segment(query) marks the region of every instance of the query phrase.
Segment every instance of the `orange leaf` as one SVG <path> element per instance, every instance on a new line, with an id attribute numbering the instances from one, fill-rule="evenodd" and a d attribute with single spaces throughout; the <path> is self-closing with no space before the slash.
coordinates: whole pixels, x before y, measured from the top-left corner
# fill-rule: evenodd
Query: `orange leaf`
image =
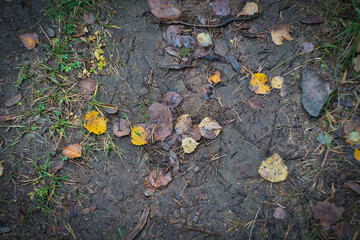
<path id="1" fill-rule="evenodd" d="M 211 84 L 215 84 L 214 85 L 220 82 L 221 82 L 220 73 L 217 69 L 215 73 L 213 76 L 212 76 L 208 78 L 208 82 Z"/>
<path id="2" fill-rule="evenodd" d="M 36 43 L 39 44 L 38 35 L 35 33 L 24 33 L 26 34 L 17 35 L 20 37 L 21 41 L 25 47 L 29 50 L 35 49 Z"/>
<path id="3" fill-rule="evenodd" d="M 73 158 L 81 157 L 82 146 L 78 143 L 76 143 L 63 148 L 63 150 L 62 154 L 67 157 L 72 159 Z"/>
<path id="4" fill-rule="evenodd" d="M 270 92 L 270 88 L 266 83 L 268 80 L 267 76 L 265 74 L 261 73 L 257 73 L 252 75 L 250 83 L 250 90 L 256 93 L 257 94 L 269 94 Z"/>
<path id="5" fill-rule="evenodd" d="M 360 150 L 359 149 L 355 149 L 354 156 L 355 159 L 359 161 L 360 161 Z"/>
<path id="6" fill-rule="evenodd" d="M 99 116 L 99 112 L 95 111 L 90 111 L 92 112 L 87 113 L 84 120 L 84 127 L 90 132 L 92 132 L 98 135 L 100 135 L 105 132 L 107 128 L 106 121 L 103 116 Z"/>

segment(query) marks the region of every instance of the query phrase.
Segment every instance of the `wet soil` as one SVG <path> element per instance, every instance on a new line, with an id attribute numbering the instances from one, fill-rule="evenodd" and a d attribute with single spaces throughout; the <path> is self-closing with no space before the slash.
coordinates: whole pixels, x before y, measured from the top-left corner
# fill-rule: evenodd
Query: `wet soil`
<path id="1" fill-rule="evenodd" d="M 223 127 L 220 135 L 212 140 L 201 139 L 200 144 L 194 153 L 184 155 L 178 142 L 171 147 L 181 161 L 179 174 L 172 172 L 169 162 L 169 151 L 160 143 L 152 143 L 140 148 L 132 145 L 128 137 L 118 138 L 113 135 L 109 126 L 109 135 L 123 151 L 123 159 L 113 152 L 107 156 L 101 151 L 94 151 L 81 163 L 66 161 L 64 167 L 56 174 L 67 175 L 70 180 L 57 190 L 55 200 L 50 206 L 54 213 L 52 217 L 40 210 L 27 214 L 34 204 L 29 195 L 37 183 L 25 181 L 33 174 L 34 165 L 31 160 L 44 161 L 39 157 L 55 151 L 50 161 L 55 164 L 61 161 L 61 148 L 71 143 L 82 140 L 81 131 L 73 130 L 62 143 L 54 142 L 47 131 L 43 136 L 36 132 L 29 132 L 19 138 L 20 131 L 7 122 L 1 125 L 1 160 L 4 167 L 4 174 L 1 178 L 0 227 L 8 227 L 9 231 L 0 234 L 1 239 L 120 239 L 119 230 L 125 236 L 136 226 L 144 209 L 149 205 L 151 210 L 145 226 L 136 239 L 217 239 L 221 234 L 223 239 L 324 239 L 334 236 L 335 226 L 323 230 L 312 217 L 311 207 L 316 202 L 328 199 L 345 209 L 342 219 L 359 224 L 359 197 L 353 192 L 343 187 L 344 182 L 358 178 L 358 166 L 348 154 L 329 153 L 328 162 L 329 166 L 317 177 L 314 169 L 320 166 L 327 151 L 315 140 L 316 134 L 324 130 L 324 118 L 311 118 L 300 104 L 300 72 L 305 67 L 312 68 L 328 80 L 333 82 L 331 69 L 324 69 L 317 58 L 322 54 L 317 51 L 292 58 L 302 51 L 302 42 L 310 42 L 320 47 L 328 36 L 321 34 L 323 25 L 303 25 L 298 20 L 305 16 L 325 14 L 316 7 L 321 1 L 265 1 L 261 1 L 262 12 L 259 17 L 246 23 L 263 36 L 258 38 L 247 37 L 233 22 L 223 28 L 207 29 L 215 36 L 212 51 L 225 58 L 228 52 L 223 32 L 227 31 L 227 38 L 236 40 L 231 46 L 231 53 L 241 65 L 254 72 L 263 72 L 270 78 L 274 76 L 284 76 L 286 93 L 282 98 L 279 90 L 273 89 L 269 96 L 256 95 L 249 90 L 249 75 L 245 72 L 236 72 L 229 63 L 193 58 L 191 64 L 197 67 L 178 70 L 161 69 L 156 66 L 179 64 L 180 60 L 166 53 L 164 49 L 168 44 L 163 37 L 167 27 L 150 13 L 147 1 L 114 1 L 111 6 L 116 12 L 109 24 L 122 27 L 113 31 L 106 50 L 106 57 L 122 58 L 126 65 L 118 65 L 115 73 L 97 77 L 99 81 L 98 101 L 122 107 L 133 124 L 143 122 L 143 115 L 139 108 L 139 104 L 158 102 L 164 93 L 174 90 L 183 97 L 182 104 L 172 111 L 175 119 L 182 114 L 190 113 L 196 125 L 205 117 L 212 117 Z M 26 104 L 4 108 L 4 102 L 21 91 L 24 97 L 32 90 L 25 85 L 18 89 L 14 88 L 18 78 L 17 67 L 41 56 L 41 50 L 28 51 L 20 45 L 16 34 L 30 29 L 42 19 L 41 9 L 47 3 L 39 1 L 31 1 L 32 9 L 17 2 L 2 1 L 0 5 L 1 13 L 1 40 L 0 49 L 2 53 L 0 105 L 1 114 L 19 114 L 27 109 Z M 272 185 L 257 174 L 259 163 L 276 152 L 282 157 L 289 169 L 288 180 Z M 169 185 L 149 197 L 145 196 L 144 179 L 157 166 L 173 173 L 173 178 Z M 212 15 L 209 1 L 182 1 L 183 21 L 192 22 L 197 21 L 197 16 L 208 17 Z M 285 41 L 280 47 L 273 44 L 269 31 L 273 17 L 278 17 L 281 11 L 281 16 L 278 23 L 291 24 L 293 41 Z M 222 83 L 215 87 L 217 99 L 203 100 L 200 96 L 199 89 L 216 70 L 221 72 Z M 287 215 L 284 220 L 274 220 L 273 215 L 274 209 L 279 206 L 285 207 Z M 245 6 L 245 1 L 231 1 L 231 15 L 235 16 Z M 260 101 L 265 107 L 256 111 L 247 104 L 252 98 Z M 113 121 L 118 116 L 107 114 L 108 120 Z M 84 208 L 97 207 L 84 215 Z M 103 137 L 96 137 L 94 141 L 103 142 Z M 86 113 L 77 109 L 79 116 Z M 284 64 L 278 67 L 279 63 L 286 60 Z"/>

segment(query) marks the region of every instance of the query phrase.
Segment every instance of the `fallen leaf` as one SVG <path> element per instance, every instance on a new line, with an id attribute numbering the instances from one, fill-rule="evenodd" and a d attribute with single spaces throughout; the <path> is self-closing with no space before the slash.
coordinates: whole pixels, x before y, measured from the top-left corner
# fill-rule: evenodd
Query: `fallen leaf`
<path id="1" fill-rule="evenodd" d="M 175 130 L 178 135 L 184 134 L 190 131 L 192 127 L 192 122 L 191 118 L 189 114 L 185 114 L 178 117 L 175 126 Z"/>
<path id="2" fill-rule="evenodd" d="M 0 178 L 3 174 L 3 166 L 1 161 L 0 164 Z"/>
<path id="3" fill-rule="evenodd" d="M 174 172 L 178 172 L 179 170 L 179 161 L 175 152 L 171 150 L 170 150 L 169 154 L 170 158 L 170 166 L 173 168 Z"/>
<path id="4" fill-rule="evenodd" d="M 200 135 L 208 139 L 213 139 L 218 136 L 222 128 L 215 120 L 209 117 L 205 117 L 200 123 L 199 125 Z"/>
<path id="5" fill-rule="evenodd" d="M 351 226 L 348 222 L 343 221 L 336 224 L 335 231 L 337 238 L 337 239 L 341 239 L 343 240 L 348 239 L 350 240 L 352 235 L 352 231 Z"/>
<path id="6" fill-rule="evenodd" d="M 46 26 L 44 26 L 45 33 L 50 37 L 50 38 L 55 37 L 55 31 L 52 29 Z"/>
<path id="7" fill-rule="evenodd" d="M 302 45 L 303 49 L 303 52 L 307 53 L 311 53 L 314 49 L 314 45 L 312 43 L 308 42 L 304 42 Z"/>
<path id="8" fill-rule="evenodd" d="M 255 99 L 251 99 L 247 101 L 247 102 L 251 108 L 253 108 L 255 110 L 259 110 L 263 108 L 264 106 L 264 104 L 259 100 Z"/>
<path id="9" fill-rule="evenodd" d="M 352 190 L 360 195 L 360 184 L 355 183 L 355 182 L 348 181 L 344 183 L 344 186 Z"/>
<path id="10" fill-rule="evenodd" d="M 348 120 L 344 122 L 343 127 L 344 133 L 344 137 L 346 142 L 353 146 L 354 144 L 359 143 L 360 140 L 357 139 L 359 138 L 360 128 L 360 121 L 356 120 Z M 353 141 L 354 140 L 358 140 L 358 141 Z"/>
<path id="11" fill-rule="evenodd" d="M 194 139 L 187 137 L 182 140 L 182 147 L 185 153 L 191 153 L 196 149 L 199 144 L 200 143 L 197 143 Z"/>
<path id="12" fill-rule="evenodd" d="M 319 133 L 316 138 L 318 142 L 322 144 L 322 145 L 329 146 L 330 146 L 332 140 L 332 136 L 330 134 L 326 133 L 327 134 L 321 133 Z"/>
<path id="13" fill-rule="evenodd" d="M 199 131 L 199 127 L 200 126 L 196 125 L 194 126 L 193 126 L 189 132 L 185 134 L 179 135 L 179 142 L 182 142 L 183 139 L 188 137 L 194 139 L 195 141 L 199 141 L 201 138 L 200 129 Z"/>
<path id="14" fill-rule="evenodd" d="M 20 102 L 20 101 L 22 97 L 21 93 L 18 94 L 13 97 L 9 99 L 4 103 L 5 107 L 10 107 Z"/>
<path id="15" fill-rule="evenodd" d="M 164 96 L 163 95 L 162 102 L 170 108 L 175 108 L 179 105 L 183 98 L 177 93 L 172 91 L 168 91 Z"/>
<path id="16" fill-rule="evenodd" d="M 250 90 L 256 93 L 257 94 L 269 94 L 270 92 L 270 87 L 265 83 L 269 80 L 268 79 L 265 74 L 261 73 L 255 73 L 257 74 L 253 74 L 250 81 Z"/>
<path id="17" fill-rule="evenodd" d="M 271 87 L 277 89 L 281 89 L 283 85 L 284 79 L 284 78 L 280 76 L 275 76 L 277 77 L 273 77 L 271 81 Z"/>
<path id="18" fill-rule="evenodd" d="M 200 90 L 201 98 L 205 100 L 214 99 L 216 99 L 215 90 L 214 86 L 211 84 L 205 84 L 207 85 L 200 86 Z"/>
<path id="19" fill-rule="evenodd" d="M 54 173 L 58 172 L 61 168 L 62 169 L 64 165 L 64 161 L 60 160 L 60 162 L 59 160 L 55 166 L 51 168 L 51 171 Z"/>
<path id="20" fill-rule="evenodd" d="M 38 35 L 37 33 L 27 33 L 19 35 L 18 35 L 21 40 L 21 41 L 25 47 L 29 50 L 31 50 L 35 48 L 36 44 L 39 44 Z"/>
<path id="21" fill-rule="evenodd" d="M 143 126 L 139 125 L 132 127 L 131 136 L 131 140 L 132 144 L 140 146 L 141 145 L 147 144 L 148 142 L 149 137 L 149 133 L 147 132 Z"/>
<path id="22" fill-rule="evenodd" d="M 157 189 L 162 188 L 168 185 L 171 180 L 172 180 L 170 172 L 165 175 L 163 170 L 161 169 L 154 169 L 148 177 L 146 177 L 145 182 L 145 188 L 146 188 L 153 192 Z"/>
<path id="23" fill-rule="evenodd" d="M 354 158 L 359 161 L 360 161 L 360 150 L 359 149 L 355 149 L 354 154 Z"/>
<path id="24" fill-rule="evenodd" d="M 84 21 L 88 24 L 94 24 L 96 20 L 95 15 L 92 13 L 85 13 L 83 16 Z"/>
<path id="25" fill-rule="evenodd" d="M 42 127 L 40 131 L 40 133 L 41 135 L 45 133 L 49 128 L 52 124 L 50 123 L 52 122 L 46 122 Z"/>
<path id="26" fill-rule="evenodd" d="M 120 137 L 126 136 L 130 134 L 130 128 L 131 122 L 129 120 L 125 119 L 116 119 L 114 122 L 113 128 L 113 132 L 115 136 Z"/>
<path id="27" fill-rule="evenodd" d="M 62 154 L 68 158 L 73 159 L 71 158 L 76 158 L 81 157 L 82 147 L 79 143 L 76 143 L 63 148 L 62 150 Z"/>
<path id="28" fill-rule="evenodd" d="M 287 177 L 288 173 L 288 169 L 283 160 L 277 153 L 274 153 L 273 155 L 262 162 L 258 169 L 258 173 L 259 173 L 261 177 L 268 181 L 273 182 L 279 182 L 284 181 Z"/>
<path id="29" fill-rule="evenodd" d="M 300 22 L 304 24 L 319 24 L 324 22 L 325 20 L 325 18 L 318 16 L 307 16 L 309 17 L 304 17 Z"/>
<path id="30" fill-rule="evenodd" d="M 253 15 L 259 11 L 258 8 L 258 7 L 257 3 L 253 2 L 247 2 L 245 6 L 242 11 L 241 11 L 239 15 L 249 15 L 247 16 Z"/>
<path id="31" fill-rule="evenodd" d="M 192 43 L 196 42 L 195 41 L 192 35 L 182 35 L 184 27 L 177 25 L 170 25 L 167 30 L 165 34 L 166 39 L 168 43 L 175 47 L 181 47 L 190 48 Z"/>
<path id="32" fill-rule="evenodd" d="M 271 30 L 272 41 L 277 45 L 282 45 L 284 40 L 292 41 L 293 39 L 290 34 L 292 31 L 290 27 L 291 26 L 285 25 L 281 25 Z"/>
<path id="33" fill-rule="evenodd" d="M 150 11 L 158 18 L 163 20 L 170 21 L 178 19 L 182 13 L 179 7 L 175 5 L 177 1 L 173 0 L 148 0 L 148 3 L 150 7 Z"/>
<path id="34" fill-rule="evenodd" d="M 211 34 L 206 32 L 202 32 L 202 33 L 197 34 L 197 40 L 200 45 L 200 46 L 205 47 L 207 47 L 211 45 L 212 43 L 212 39 Z"/>
<path id="35" fill-rule="evenodd" d="M 92 207 L 88 207 L 81 210 L 81 213 L 84 215 L 88 214 L 89 212 L 93 212 L 96 208 L 96 206 L 90 206 Z"/>
<path id="36" fill-rule="evenodd" d="M 278 220 L 282 220 L 285 219 L 286 215 L 286 211 L 282 208 L 281 207 L 277 207 L 274 211 L 273 215 L 274 219 Z"/>
<path id="37" fill-rule="evenodd" d="M 97 83 L 96 83 L 95 79 L 91 78 L 87 78 L 82 80 L 81 79 L 80 86 L 80 93 L 84 95 L 86 100 L 91 101 L 93 98 L 97 87 Z"/>
<path id="38" fill-rule="evenodd" d="M 14 115 L 0 115 L 0 123 L 10 120 L 16 116 Z"/>
<path id="39" fill-rule="evenodd" d="M 229 0 L 214 0 L 212 4 L 212 9 L 215 15 L 220 16 L 226 16 L 230 14 L 230 5 Z"/>
<path id="40" fill-rule="evenodd" d="M 313 207 L 312 205 L 312 212 L 315 220 L 320 220 L 320 224 L 324 227 L 328 227 L 336 223 L 338 223 L 337 222 L 344 211 L 344 209 L 342 208 L 337 207 L 334 203 L 326 202 L 322 202 L 318 201 Z"/>
<path id="41" fill-rule="evenodd" d="M 355 56 L 352 61 L 353 65 L 354 71 L 358 73 L 359 71 L 360 73 L 360 54 L 359 54 Z"/>
<path id="42" fill-rule="evenodd" d="M 152 130 L 155 141 L 165 141 L 166 138 L 171 135 L 173 129 L 173 122 L 172 124 L 173 117 L 171 112 L 169 108 L 163 104 L 159 103 L 153 103 L 148 109 L 149 114 L 150 116 L 150 120 L 148 126 Z"/>
<path id="43" fill-rule="evenodd" d="M 349 133 L 347 137 L 348 139 L 354 142 L 358 142 L 360 139 L 360 132 L 356 131 L 353 131 Z"/>
<path id="44" fill-rule="evenodd" d="M 99 135 L 103 134 L 106 130 L 107 128 L 106 121 L 103 116 L 99 116 L 99 112 L 95 111 L 90 111 L 92 112 L 87 113 L 84 119 L 84 126 L 88 131 L 96 134 Z"/>
<path id="45" fill-rule="evenodd" d="M 221 75 L 219 71 L 217 69 L 215 73 L 215 74 L 208 78 L 208 82 L 211 84 L 215 85 L 220 82 L 221 82 L 221 80 L 220 75 Z"/>

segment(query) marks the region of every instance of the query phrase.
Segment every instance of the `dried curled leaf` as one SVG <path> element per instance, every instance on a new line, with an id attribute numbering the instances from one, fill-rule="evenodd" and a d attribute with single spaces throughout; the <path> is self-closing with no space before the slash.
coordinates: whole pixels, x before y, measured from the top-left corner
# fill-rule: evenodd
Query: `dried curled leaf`
<path id="1" fill-rule="evenodd" d="M 129 120 L 125 119 L 116 119 L 118 120 L 114 121 L 113 130 L 114 135 L 118 137 L 126 136 L 130 134 L 130 128 L 131 122 Z"/>
<path id="2" fill-rule="evenodd" d="M 38 35 L 37 33 L 27 33 L 19 35 L 18 35 L 21 40 L 21 41 L 25 47 L 29 50 L 31 50 L 35 48 L 36 44 L 39 44 Z"/>
<path id="3" fill-rule="evenodd" d="M 170 172 L 166 174 L 163 173 L 165 172 L 161 169 L 154 169 L 148 177 L 146 177 L 144 185 L 145 185 L 145 189 L 146 188 L 153 192 L 157 189 L 167 186 L 172 179 L 171 174 Z"/>
<path id="4" fill-rule="evenodd" d="M 100 115 L 99 117 L 99 112 L 95 111 L 90 111 L 92 112 L 87 113 L 84 120 L 84 126 L 88 131 L 96 134 L 99 135 L 103 134 L 106 130 L 107 129 L 106 120 Z"/>
<path id="5" fill-rule="evenodd" d="M 291 26 L 285 25 L 281 25 L 271 30 L 272 41 L 277 45 L 282 45 L 284 40 L 292 41 L 293 39 L 290 34 L 292 31 L 290 27 Z"/>
<path id="6" fill-rule="evenodd" d="M 198 143 L 193 139 L 189 137 L 187 137 L 182 140 L 182 147 L 185 153 L 191 153 L 196 149 L 199 144 L 200 143 Z"/>
<path id="7" fill-rule="evenodd" d="M 172 91 L 168 91 L 164 96 L 163 95 L 162 102 L 170 108 L 175 108 L 179 105 L 183 98 L 177 93 Z"/>
<path id="8" fill-rule="evenodd" d="M 271 87 L 277 89 L 281 89 L 283 85 L 284 79 L 284 78 L 280 76 L 275 76 L 277 77 L 273 77 L 271 81 Z"/>
<path id="9" fill-rule="evenodd" d="M 256 93 L 257 94 L 269 94 L 270 92 L 270 88 L 266 83 L 268 80 L 267 76 L 265 74 L 261 73 L 255 73 L 257 74 L 253 74 L 250 81 L 250 90 Z"/>
<path id="10" fill-rule="evenodd" d="M 259 12 L 257 3 L 253 2 L 247 2 L 245 6 L 242 11 L 241 11 L 239 15 L 247 15 L 249 16 Z"/>
<path id="11" fill-rule="evenodd" d="M 79 143 L 76 143 L 63 148 L 62 154 L 68 158 L 72 159 L 75 158 L 81 157 L 82 147 Z"/>
<path id="12" fill-rule="evenodd" d="M 141 145 L 147 144 L 149 139 L 149 134 L 145 129 L 145 128 L 140 125 L 139 125 L 132 127 L 131 136 L 131 140 L 132 144 L 140 146 Z"/>
<path id="13" fill-rule="evenodd" d="M 282 158 L 276 153 L 273 154 L 273 155 L 262 162 L 258 169 L 258 172 L 262 178 L 266 179 L 267 181 L 274 182 L 279 182 L 284 181 L 287 177 L 288 173 L 288 169 L 286 165 L 284 163 Z"/>
<path id="14" fill-rule="evenodd" d="M 221 75 L 219 71 L 217 69 L 215 73 L 215 74 L 208 78 L 208 82 L 211 84 L 215 85 L 220 82 L 221 82 L 221 80 L 220 75 Z"/>
<path id="15" fill-rule="evenodd" d="M 200 135 L 208 139 L 213 139 L 218 136 L 222 128 L 215 120 L 209 117 L 205 117 L 200 123 L 199 125 Z"/>

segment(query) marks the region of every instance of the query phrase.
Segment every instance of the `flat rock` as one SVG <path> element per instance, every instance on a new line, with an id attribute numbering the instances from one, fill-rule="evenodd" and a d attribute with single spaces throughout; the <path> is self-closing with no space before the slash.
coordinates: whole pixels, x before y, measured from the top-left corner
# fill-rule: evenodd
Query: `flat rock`
<path id="1" fill-rule="evenodd" d="M 317 74 L 310 70 L 306 69 L 302 71 L 302 78 L 300 87 L 302 91 L 301 102 L 304 108 L 310 115 L 314 117 L 318 117 L 324 105 L 327 101 L 331 92 L 330 87 L 330 83 L 324 80 Z"/>

